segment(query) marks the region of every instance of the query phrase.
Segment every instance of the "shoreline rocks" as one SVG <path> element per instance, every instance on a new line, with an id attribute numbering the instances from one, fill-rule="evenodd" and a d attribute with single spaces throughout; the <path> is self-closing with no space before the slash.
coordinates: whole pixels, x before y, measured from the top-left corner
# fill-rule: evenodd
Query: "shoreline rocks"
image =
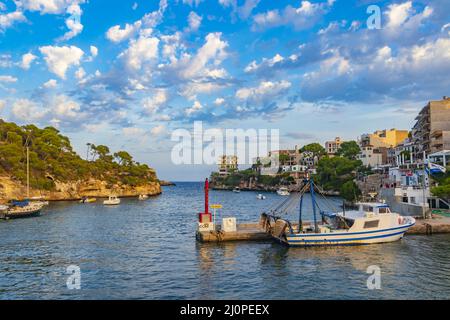
<path id="1" fill-rule="evenodd" d="M 40 197 L 46 201 L 77 201 L 84 197 L 106 198 L 110 195 L 115 195 L 119 197 L 136 197 L 142 194 L 153 196 L 163 193 L 159 181 L 149 182 L 147 184 L 134 187 L 127 185 L 118 184 L 110 187 L 107 182 L 95 179 L 90 179 L 86 181 L 61 182 L 55 181 L 56 186 L 54 190 L 49 191 L 43 190 L 30 189 L 30 198 Z M 9 200 L 14 199 L 23 199 L 27 192 L 26 186 L 8 176 L 0 176 L 0 203 L 5 203 Z"/>

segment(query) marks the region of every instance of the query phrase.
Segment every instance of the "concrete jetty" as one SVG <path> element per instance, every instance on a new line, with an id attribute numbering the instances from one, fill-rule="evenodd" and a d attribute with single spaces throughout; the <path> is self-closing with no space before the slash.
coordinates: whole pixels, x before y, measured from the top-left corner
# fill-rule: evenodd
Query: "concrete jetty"
<path id="1" fill-rule="evenodd" d="M 214 231 L 207 231 L 197 232 L 197 240 L 200 242 L 216 242 L 239 241 L 265 241 L 273 239 L 270 234 L 266 232 L 259 223 L 245 223 L 243 224 L 238 224 L 236 232 L 222 232 L 220 226 Z"/>
<path id="2" fill-rule="evenodd" d="M 270 233 L 266 232 L 260 223 L 245 223 L 241 224 L 238 224 L 236 232 L 225 232 L 221 231 L 221 227 L 217 226 L 216 230 L 210 231 L 197 232 L 196 237 L 198 241 L 203 243 L 214 242 L 248 241 L 267 241 L 273 239 Z M 406 234 L 407 235 L 428 235 L 450 233 L 450 217 L 435 216 L 433 219 L 417 219 L 415 226 L 410 228 Z M 294 224 L 293 227 L 295 228 L 298 226 Z"/>
<path id="3" fill-rule="evenodd" d="M 450 233 L 450 217 L 434 216 L 433 219 L 416 219 L 416 225 L 410 228 L 406 234 L 421 234 L 430 235 L 435 234 Z"/>

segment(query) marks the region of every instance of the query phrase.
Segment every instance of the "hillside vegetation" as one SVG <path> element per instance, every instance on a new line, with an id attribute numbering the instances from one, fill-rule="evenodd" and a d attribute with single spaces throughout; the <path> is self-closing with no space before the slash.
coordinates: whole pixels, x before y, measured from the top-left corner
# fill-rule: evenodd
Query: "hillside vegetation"
<path id="1" fill-rule="evenodd" d="M 7 175 L 25 184 L 26 180 L 26 145 L 30 147 L 30 184 L 32 188 L 44 190 L 54 190 L 56 181 L 65 182 L 84 180 L 93 178 L 105 181 L 112 186 L 118 184 L 136 186 L 157 181 L 156 172 L 146 165 L 135 162 L 129 153 L 122 151 L 112 154 L 107 146 L 89 144 L 88 160 L 82 158 L 74 152 L 69 139 L 52 126 L 41 129 L 33 125 L 21 126 L 0 120 L 0 175 Z"/>

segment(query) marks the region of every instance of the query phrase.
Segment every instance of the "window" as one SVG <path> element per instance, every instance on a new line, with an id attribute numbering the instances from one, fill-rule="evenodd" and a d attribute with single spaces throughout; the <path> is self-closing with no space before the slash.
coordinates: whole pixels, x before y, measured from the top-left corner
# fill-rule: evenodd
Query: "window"
<path id="1" fill-rule="evenodd" d="M 373 221 L 369 221 L 365 222 L 364 227 L 364 229 L 373 228 L 377 228 L 379 225 L 379 220 L 375 220 Z"/>
<path id="2" fill-rule="evenodd" d="M 380 214 L 389 213 L 389 209 L 386 207 L 382 207 L 384 208 L 379 208 L 379 212 Z"/>
<path id="3" fill-rule="evenodd" d="M 373 207 L 369 206 L 364 206 L 363 208 L 365 212 L 373 212 Z"/>

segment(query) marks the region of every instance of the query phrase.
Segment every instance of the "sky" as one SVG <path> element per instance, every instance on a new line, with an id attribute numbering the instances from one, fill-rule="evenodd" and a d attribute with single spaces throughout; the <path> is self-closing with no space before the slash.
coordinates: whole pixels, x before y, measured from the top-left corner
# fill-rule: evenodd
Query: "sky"
<path id="1" fill-rule="evenodd" d="M 425 1 L 327 0 L 316 1 L 222 0 L 0 0 L 0 118 L 20 124 L 32 123 L 41 126 L 53 126 L 72 139 L 75 150 L 81 155 L 86 154 L 86 143 L 105 144 L 113 151 L 127 150 L 138 160 L 155 168 L 160 178 L 175 181 L 199 181 L 208 176 L 212 168 L 205 165 L 175 165 L 171 159 L 171 133 L 178 128 L 192 129 L 194 121 L 203 121 L 204 128 L 280 129 L 281 147 L 301 146 L 311 142 L 324 142 L 338 136 L 346 140 L 356 140 L 361 134 L 389 128 L 410 129 L 419 110 L 430 100 L 438 100 L 450 93 L 450 2 L 446 0 Z M 380 8 L 380 28 L 371 28 L 367 22 L 372 13 L 366 11 L 371 4 Z"/>

